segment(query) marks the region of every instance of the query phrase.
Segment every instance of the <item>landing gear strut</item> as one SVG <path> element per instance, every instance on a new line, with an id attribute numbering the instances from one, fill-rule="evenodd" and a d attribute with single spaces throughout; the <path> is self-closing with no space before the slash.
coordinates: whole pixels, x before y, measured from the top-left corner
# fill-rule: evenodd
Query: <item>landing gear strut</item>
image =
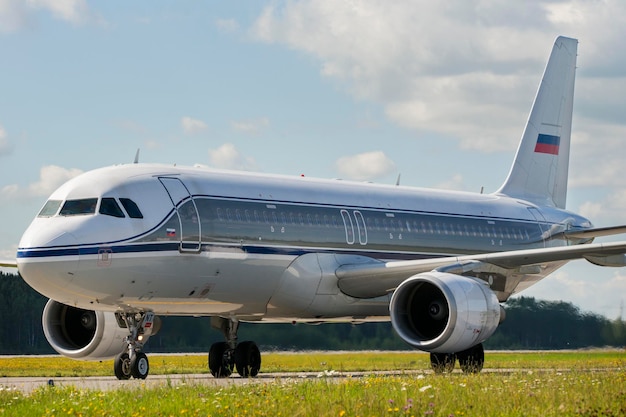
<path id="1" fill-rule="evenodd" d="M 465 373 L 478 373 L 482 370 L 484 363 L 484 349 L 482 344 L 478 344 L 464 351 L 453 353 L 438 353 L 432 352 L 430 355 L 431 367 L 435 373 L 451 373 L 454 369 L 456 360 L 458 359 L 461 369 Z"/>
<path id="2" fill-rule="evenodd" d="M 258 374 L 261 364 L 261 355 L 257 345 L 251 341 L 237 342 L 237 333 L 239 325 L 239 321 L 235 319 L 227 319 L 219 317 L 211 317 L 211 326 L 221 331 L 227 341 L 223 342 L 214 343 L 211 347 L 209 352 L 208 363 L 211 374 L 217 378 L 225 378 L 230 376 L 235 368 L 240 377 L 254 377 Z"/>
<path id="3" fill-rule="evenodd" d="M 129 329 L 130 334 L 125 339 L 127 347 L 124 351 L 117 355 L 114 361 L 114 372 L 116 377 L 120 380 L 126 380 L 132 377 L 138 379 L 144 379 L 148 376 L 149 370 L 149 362 L 147 357 L 143 351 L 143 346 L 151 334 L 156 333 L 153 329 L 155 318 L 154 314 L 150 312 L 139 312 L 135 313 L 117 313 L 116 317 L 119 322 Z"/>

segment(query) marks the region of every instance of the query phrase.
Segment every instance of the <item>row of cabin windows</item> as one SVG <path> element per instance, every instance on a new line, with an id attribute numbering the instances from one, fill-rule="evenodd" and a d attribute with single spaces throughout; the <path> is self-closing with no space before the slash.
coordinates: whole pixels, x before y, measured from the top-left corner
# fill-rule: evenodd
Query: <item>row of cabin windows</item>
<path id="1" fill-rule="evenodd" d="M 368 231 L 375 232 L 406 233 L 413 233 L 427 235 L 444 235 L 466 237 L 477 237 L 520 240 L 531 240 L 527 227 L 503 227 L 489 224 L 481 225 L 463 223 L 449 223 L 436 221 L 399 219 L 392 217 L 384 218 L 369 216 L 366 212 L 363 216 Z M 302 226 L 336 228 L 346 228 L 340 215 L 316 214 L 288 211 L 217 208 L 216 212 L 218 221 L 227 223 L 238 222 L 268 224 L 282 226 Z M 356 227 L 355 219 L 352 217 L 353 226 Z M 533 224 L 532 228 L 538 229 Z"/>
<path id="2" fill-rule="evenodd" d="M 63 200 L 48 200 L 38 215 L 38 217 L 51 217 L 56 215 L 63 216 L 88 215 L 95 214 L 98 206 L 98 198 L 88 198 L 84 199 L 78 199 L 62 201 Z M 98 213 L 123 219 L 126 215 L 115 198 L 105 197 L 100 200 Z M 119 198 L 119 201 L 130 218 L 141 219 L 143 215 L 136 203 L 132 200 L 128 198 Z"/>

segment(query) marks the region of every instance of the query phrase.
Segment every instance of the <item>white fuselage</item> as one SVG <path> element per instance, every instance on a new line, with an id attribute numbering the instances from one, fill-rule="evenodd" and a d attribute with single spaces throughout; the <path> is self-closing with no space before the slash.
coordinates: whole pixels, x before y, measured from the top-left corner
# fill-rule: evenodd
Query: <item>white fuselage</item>
<path id="1" fill-rule="evenodd" d="M 272 320 L 388 317 L 389 296 L 358 300 L 340 292 L 333 270 L 345 257 L 362 256 L 380 259 L 408 259 L 535 248 L 568 244 L 564 239 L 549 239 L 560 230 L 591 227 L 587 220 L 564 210 L 544 208 L 504 196 L 429 190 L 332 180 L 326 180 L 141 164 L 109 167 L 88 172 L 66 183 L 51 195 L 44 210 L 33 221 L 20 242 L 17 256 L 20 273 L 32 287 L 58 302 L 86 309 L 113 311 L 150 310 L 158 314 L 231 315 L 250 320 Z M 302 292 L 291 291 L 292 286 L 301 287 Z"/>

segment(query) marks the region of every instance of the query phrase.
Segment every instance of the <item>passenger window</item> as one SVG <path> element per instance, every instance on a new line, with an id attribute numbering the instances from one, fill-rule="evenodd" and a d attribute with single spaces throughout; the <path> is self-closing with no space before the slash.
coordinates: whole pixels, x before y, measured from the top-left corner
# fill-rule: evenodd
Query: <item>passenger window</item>
<path id="1" fill-rule="evenodd" d="M 140 210 L 137 205 L 133 200 L 126 198 L 119 198 L 120 201 L 129 216 L 128 217 L 141 219 L 143 216 Z"/>
<path id="2" fill-rule="evenodd" d="M 48 200 L 44 206 L 41 210 L 38 215 L 38 217 L 50 217 L 54 216 L 57 212 L 60 206 L 61 206 L 62 200 Z"/>
<path id="3" fill-rule="evenodd" d="M 114 198 L 102 198 L 99 211 L 100 214 L 107 215 L 119 218 L 124 218 L 125 216 L 118 204 Z"/>
<path id="4" fill-rule="evenodd" d="M 90 198 L 86 199 L 68 200 L 64 203 L 59 215 L 63 216 L 82 215 L 95 214 L 96 207 L 98 199 L 96 198 Z"/>

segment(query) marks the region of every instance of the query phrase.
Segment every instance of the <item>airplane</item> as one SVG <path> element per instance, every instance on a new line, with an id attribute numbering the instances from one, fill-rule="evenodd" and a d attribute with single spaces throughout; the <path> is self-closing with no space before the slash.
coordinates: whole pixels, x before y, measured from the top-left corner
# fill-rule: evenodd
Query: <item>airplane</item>
<path id="1" fill-rule="evenodd" d="M 242 377 L 255 377 L 261 369 L 261 352 L 255 341 L 237 341 L 239 323 L 309 323 L 390 321 L 397 334 L 412 347 L 429 353 L 434 372 L 452 372 L 457 361 L 464 372 L 480 372 L 484 364 L 484 344 L 506 316 L 501 304 L 574 259 L 584 259 L 601 266 L 625 267 L 626 242 L 593 243 L 594 238 L 626 232 L 626 226 L 595 228 L 588 219 L 565 209 L 566 202 L 577 44 L 576 38 L 556 38 L 512 166 L 501 188 L 490 194 L 439 190 L 338 180 L 139 163 L 106 167 L 83 173 L 55 190 L 22 236 L 15 261 L 4 261 L 0 265 L 17 267 L 21 276 L 32 287 L 50 299 L 42 312 L 45 336 L 56 352 L 74 359 L 97 360 L 114 357 L 114 372 L 118 379 L 147 378 L 150 367 L 143 345 L 160 329 L 160 316 L 181 315 L 210 317 L 212 327 L 221 331 L 225 339 L 210 346 L 207 366 L 214 377 L 228 377 L 236 370 Z"/>

